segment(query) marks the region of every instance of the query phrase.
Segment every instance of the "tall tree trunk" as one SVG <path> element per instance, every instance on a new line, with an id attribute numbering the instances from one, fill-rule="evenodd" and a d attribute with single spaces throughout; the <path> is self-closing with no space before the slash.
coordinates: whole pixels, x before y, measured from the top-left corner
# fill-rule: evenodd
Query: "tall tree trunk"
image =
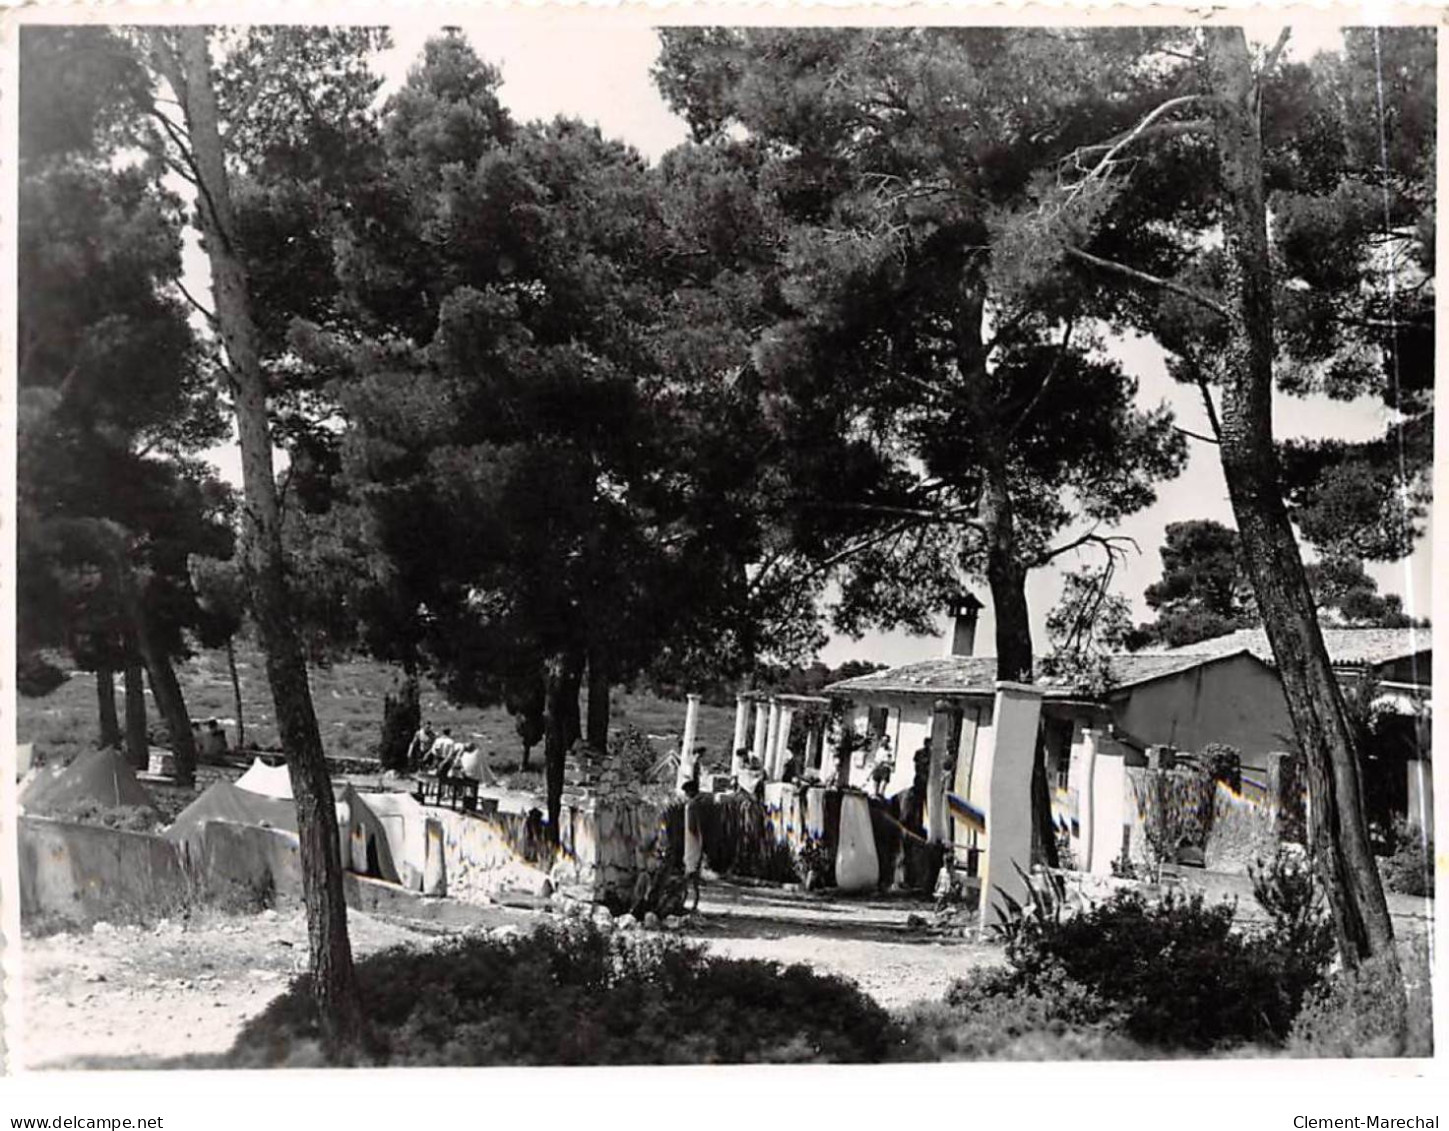
<path id="1" fill-rule="evenodd" d="M 226 643 L 226 652 L 228 667 L 234 698 L 237 733 L 236 748 L 239 753 L 245 745 L 245 734 L 243 704 L 241 689 L 235 654 L 235 636 L 228 636 Z"/>
<path id="2" fill-rule="evenodd" d="M 116 704 L 114 671 L 109 663 L 99 663 L 95 671 L 96 681 L 99 728 L 99 747 L 104 748 L 120 748 L 123 744 Z"/>
<path id="3" fill-rule="evenodd" d="M 133 570 L 129 558 L 128 539 L 123 533 L 116 531 L 111 541 L 110 554 L 118 592 L 136 654 L 148 673 L 154 700 L 167 728 L 175 761 L 175 773 L 178 783 L 189 786 L 194 783 L 197 758 L 195 738 L 180 686 L 169 656 L 156 639 L 148 617 L 142 583 Z"/>
<path id="4" fill-rule="evenodd" d="M 404 665 L 402 672 L 394 677 L 393 685 L 384 696 L 379 761 L 384 770 L 406 770 L 408 763 L 408 752 L 412 739 L 421 727 L 421 711 L 418 679 L 411 663 Z"/>
<path id="5" fill-rule="evenodd" d="M 1016 539 L 1014 512 L 1003 461 L 988 470 L 983 489 L 981 515 L 986 531 L 987 575 L 995 617 L 997 679 L 1032 683 L 1034 658 L 1028 606 L 1025 591 L 1027 572 Z M 1034 749 L 1030 791 L 1033 860 L 1052 868 L 1060 865 L 1052 818 L 1045 748 L 1039 737 Z"/>
<path id="6" fill-rule="evenodd" d="M 134 768 L 143 769 L 149 765 L 149 747 L 145 693 L 144 672 L 134 638 L 128 633 L 125 645 L 124 681 L 125 703 L 125 751 L 127 760 Z"/>
<path id="7" fill-rule="evenodd" d="M 578 657 L 565 652 L 549 657 L 545 664 L 544 754 L 549 840 L 558 844 L 563 781 L 566 755 L 578 736 L 579 713 L 578 700 L 584 665 Z"/>
<path id="8" fill-rule="evenodd" d="M 1221 431 L 1221 458 L 1248 571 L 1307 768 L 1311 805 L 1313 854 L 1328 895 L 1341 956 L 1350 965 L 1374 955 L 1395 962 L 1392 926 L 1368 838 L 1354 737 L 1322 637 L 1298 547 L 1283 500 L 1271 423 L 1275 332 L 1272 271 L 1264 192 L 1258 84 L 1243 30 L 1234 28 L 1206 29 L 1208 71 L 1213 90 L 1213 121 L 1228 209 L 1224 218 L 1225 249 L 1231 266 L 1224 298 L 1231 316 L 1222 368 L 1224 379 Z"/>
<path id="9" fill-rule="evenodd" d="M 591 747 L 600 752 L 607 752 L 610 715 L 610 681 L 608 667 L 598 651 L 591 651 L 588 662 L 588 695 L 586 740 Z"/>
<path id="10" fill-rule="evenodd" d="M 273 465 L 266 382 L 259 355 L 249 280 L 234 240 L 235 228 L 205 27 L 193 26 L 152 33 L 153 57 L 183 108 L 198 193 L 197 212 L 210 265 L 217 323 L 229 364 L 223 372 L 234 407 L 242 459 L 245 529 L 244 565 L 296 804 L 309 939 L 311 987 L 318 1010 L 324 1044 L 334 1061 L 349 1059 L 361 1050 L 366 1032 L 351 956 L 334 796 L 310 694 L 303 650 L 294 626 L 281 537 L 281 518 Z"/>
<path id="11" fill-rule="evenodd" d="M 195 737 L 180 685 L 170 658 L 162 649 L 155 645 L 150 632 L 143 626 L 139 634 L 140 646 L 154 699 L 170 735 L 172 752 L 175 759 L 175 776 L 179 785 L 194 785 L 197 760 Z"/>

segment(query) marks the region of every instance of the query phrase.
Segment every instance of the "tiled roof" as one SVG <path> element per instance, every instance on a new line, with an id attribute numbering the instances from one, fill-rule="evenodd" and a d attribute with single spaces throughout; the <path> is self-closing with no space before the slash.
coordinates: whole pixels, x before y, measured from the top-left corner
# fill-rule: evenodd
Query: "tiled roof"
<path id="1" fill-rule="evenodd" d="M 1432 646 L 1432 630 L 1427 628 L 1346 628 L 1324 627 L 1322 631 L 1332 663 L 1339 666 L 1377 665 L 1430 650 Z M 1264 628 L 1241 630 L 1158 653 L 1170 656 L 1216 656 L 1246 650 L 1269 664 L 1275 662 Z"/>
<path id="2" fill-rule="evenodd" d="M 834 683 L 824 689 L 828 692 L 843 694 L 898 693 L 991 695 L 995 692 L 997 659 L 990 656 L 948 657 L 918 662 Z M 1110 659 L 1114 688 L 1126 688 L 1180 673 L 1225 658 L 1226 654 L 1199 655 L 1195 654 L 1114 654 Z M 1079 687 L 1043 677 L 1037 681 L 1047 698 L 1075 698 L 1086 694 Z"/>

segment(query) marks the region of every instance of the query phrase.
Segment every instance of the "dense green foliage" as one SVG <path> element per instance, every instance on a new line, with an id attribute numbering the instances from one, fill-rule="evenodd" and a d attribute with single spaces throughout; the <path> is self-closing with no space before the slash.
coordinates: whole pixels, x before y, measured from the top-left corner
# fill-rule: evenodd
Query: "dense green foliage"
<path id="1" fill-rule="evenodd" d="M 829 611 L 835 628 L 855 634 L 873 625 L 927 631 L 967 576 L 986 577 L 992 589 L 1003 678 L 1030 678 L 1031 646 L 1023 593 L 1025 575 L 1073 548 L 1107 541 L 1056 537 L 1075 525 L 1109 523 L 1152 502 L 1154 481 L 1177 473 L 1185 452 L 1166 409 L 1138 406 L 1135 379 L 1097 351 L 1088 326 L 1095 293 L 1067 272 L 1044 276 L 1011 236 L 1013 224 L 1033 207 L 1033 188 L 1078 141 L 1109 123 L 1126 123 L 1153 84 L 1134 59 L 1143 37 L 1130 31 L 1065 36 L 1001 29 L 714 29 L 667 29 L 655 77 L 666 98 L 717 156 L 735 163 L 760 202 L 757 212 L 778 225 L 777 295 L 761 309 L 750 369 L 779 442 L 772 464 L 782 486 L 780 539 L 761 571 L 765 580 L 825 596 L 830 581 L 839 586 Z M 1151 241 L 1141 223 L 1120 228 L 1127 242 Z"/>
<path id="2" fill-rule="evenodd" d="M 393 1066 L 572 1065 L 868 1062 L 882 1060 L 899 1037 L 887 1013 L 847 981 L 769 962 L 707 958 L 701 950 L 675 941 L 604 934 L 590 924 L 570 929 L 545 928 L 520 939 L 455 939 L 423 952 L 393 949 L 359 962 L 357 974 L 378 1041 L 373 1053 L 378 1064 Z M 243 1030 L 229 1060 L 235 1066 L 264 1067 L 307 1063 L 317 1030 L 305 976 Z"/>
<path id="3" fill-rule="evenodd" d="M 983 996 L 1038 998 L 1047 1004 L 1034 1006 L 1068 1026 L 1108 1024 L 1135 1040 L 1162 1049 L 1210 1050 L 1248 1042 L 1275 1045 L 1286 1039 L 1306 993 L 1318 983 L 1332 954 L 1332 938 L 1317 904 L 1302 905 L 1297 877 L 1275 873 L 1264 880 L 1267 891 L 1289 890 L 1270 906 L 1271 927 L 1248 936 L 1234 929 L 1235 907 L 1229 903 L 1208 905 L 1202 896 L 1168 895 L 1153 903 L 1134 890 L 1121 890 L 1108 900 L 1074 914 L 1066 913 L 1060 898 L 1038 895 L 1031 910 L 1015 909 L 1005 927 L 1009 973 L 983 981 L 971 980 L 948 996 L 948 1003 L 965 1008 Z"/>
<path id="4" fill-rule="evenodd" d="M 1238 533 L 1213 520 L 1190 520 L 1168 524 L 1161 549 L 1162 577 L 1145 590 L 1145 599 L 1157 618 L 1134 632 L 1136 643 L 1153 643 L 1177 647 L 1261 623 L 1244 564 Z M 1405 627 L 1413 623 L 1397 594 L 1379 594 L 1377 582 L 1366 573 L 1361 558 L 1331 555 L 1305 568 L 1322 619 L 1351 627 Z"/>
<path id="5" fill-rule="evenodd" d="M 1380 862 L 1384 885 L 1387 890 L 1413 896 L 1433 897 L 1435 893 L 1433 838 L 1401 818 L 1395 822 L 1393 833 L 1393 848 L 1391 854 Z"/>
<path id="6" fill-rule="evenodd" d="M 23 31 L 19 125 L 18 305 L 17 616 L 20 648 L 65 648 L 78 667 L 106 674 L 146 663 L 163 712 L 175 723 L 186 711 L 164 696 L 172 660 L 188 653 L 184 632 L 202 619 L 186 566 L 192 553 L 227 557 L 232 548 L 230 492 L 196 455 L 224 432 L 212 391 L 215 363 L 191 329 L 181 291 L 181 201 L 162 184 L 161 166 L 126 152 L 126 106 L 145 87 L 144 74 L 120 37 L 106 28 L 34 28 Z M 105 717 L 102 713 L 102 741 L 113 741 Z M 190 736 L 172 735 L 179 748 Z"/>

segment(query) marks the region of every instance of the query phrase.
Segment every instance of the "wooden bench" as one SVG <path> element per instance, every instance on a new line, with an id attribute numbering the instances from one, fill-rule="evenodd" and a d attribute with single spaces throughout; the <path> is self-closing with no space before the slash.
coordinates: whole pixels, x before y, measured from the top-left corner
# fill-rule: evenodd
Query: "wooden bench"
<path id="1" fill-rule="evenodd" d="M 441 778 L 423 777 L 417 779 L 413 795 L 419 802 L 471 813 L 477 809 L 478 801 L 479 781 L 467 777 L 450 776 Z"/>

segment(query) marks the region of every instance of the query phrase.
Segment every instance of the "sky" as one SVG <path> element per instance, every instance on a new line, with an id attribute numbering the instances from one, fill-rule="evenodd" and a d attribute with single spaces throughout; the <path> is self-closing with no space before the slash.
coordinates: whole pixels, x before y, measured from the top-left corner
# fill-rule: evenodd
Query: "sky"
<path id="1" fill-rule="evenodd" d="M 566 115 L 597 124 L 605 135 L 628 141 L 651 161 L 687 139 L 686 124 L 669 110 L 652 83 L 649 73 L 658 52 L 658 37 L 648 25 L 608 15 L 557 8 L 541 12 L 456 12 L 447 22 L 459 27 L 479 54 L 502 71 L 501 100 L 519 120 Z M 1233 522 L 1216 447 L 1190 439 L 1190 460 L 1181 477 L 1158 486 L 1158 501 L 1112 531 L 1133 538 L 1139 546 L 1116 571 L 1113 589 L 1130 600 L 1137 620 L 1150 618 L 1142 592 L 1161 575 L 1160 548 L 1168 522 L 1197 518 Z M 1278 396 L 1275 410 L 1279 438 L 1310 436 L 1366 438 L 1382 430 L 1387 410 L 1372 400 L 1347 405 L 1320 397 L 1301 399 Z M 1167 376 L 1161 350 L 1148 340 L 1113 341 L 1108 351 L 1139 381 L 1139 402 L 1147 407 L 1165 400 L 1174 407 L 1180 426 L 1198 432 L 1210 431 L 1196 390 L 1179 386 Z M 819 657 L 831 666 L 853 658 L 894 665 L 941 655 L 947 643 L 944 638 L 872 633 L 861 640 L 833 637 Z M 1368 565 L 1382 592 L 1399 592 L 1412 616 L 1430 616 L 1430 537 L 1424 538 L 1418 553 L 1406 562 Z M 403 83 L 427 40 L 441 28 L 417 22 L 393 30 L 394 47 L 377 58 L 387 93 Z M 1027 586 L 1037 650 L 1045 640 L 1044 620 L 1061 591 L 1060 572 L 1054 568 L 1034 572 Z M 1296 27 L 1287 49 L 1290 57 L 1306 58 L 1341 42 L 1337 31 L 1329 26 Z M 986 605 L 976 635 L 978 653 L 993 652 L 994 624 L 985 583 L 974 588 Z M 214 452 L 215 463 L 234 481 L 239 481 L 234 450 Z M 1087 554 L 1060 562 L 1067 569 L 1099 564 L 1101 555 Z M 1249 35 L 1269 41 L 1277 37 L 1278 25 L 1264 26 Z M 199 275 L 205 270 L 199 254 L 187 256 Z"/>

